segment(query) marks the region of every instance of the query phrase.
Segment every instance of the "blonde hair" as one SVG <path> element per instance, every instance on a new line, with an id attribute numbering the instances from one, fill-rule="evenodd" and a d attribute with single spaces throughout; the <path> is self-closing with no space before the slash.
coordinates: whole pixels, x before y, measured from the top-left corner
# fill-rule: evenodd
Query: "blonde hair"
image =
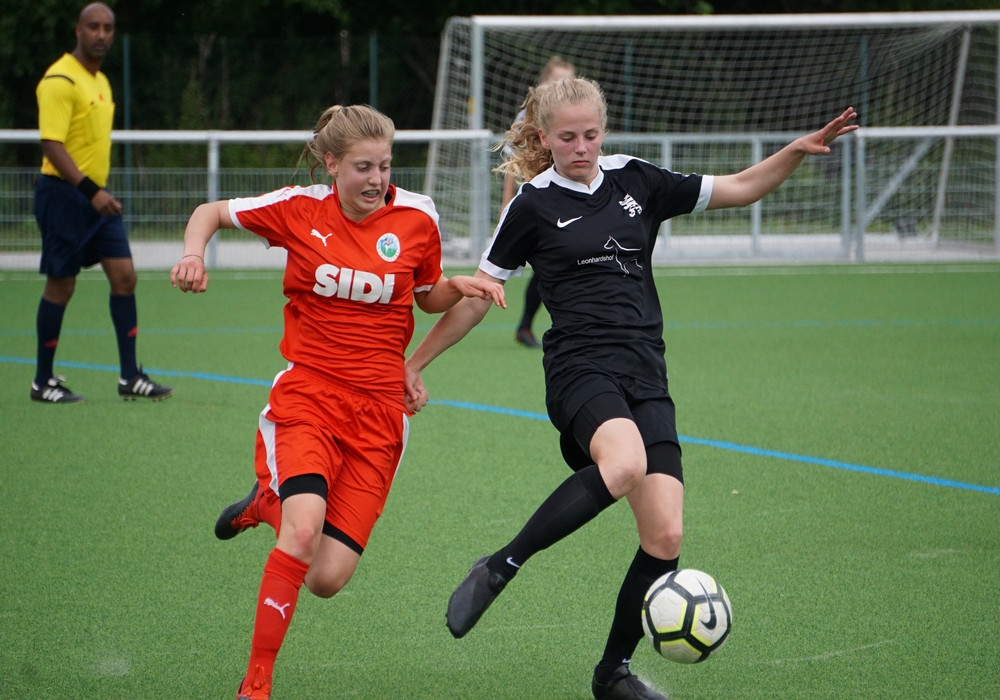
<path id="1" fill-rule="evenodd" d="M 559 56 L 554 54 L 547 62 L 540 73 L 538 79 L 538 84 L 543 83 L 549 80 L 553 72 L 559 69 L 563 69 L 571 73 L 575 76 L 575 68 L 573 64 Z"/>
<path id="2" fill-rule="evenodd" d="M 607 106 L 601 87 L 594 81 L 583 77 L 543 82 L 530 90 L 523 106 L 524 117 L 514 123 L 506 133 L 504 140 L 495 146 L 493 150 L 503 150 L 505 160 L 494 170 L 505 175 L 509 174 L 519 180 L 527 181 L 552 166 L 553 160 L 551 152 L 543 147 L 538 134 L 539 129 L 547 132 L 551 127 L 556 111 L 564 106 L 578 104 L 593 107 L 597 110 L 602 129 L 606 131 L 607 123 Z"/>
<path id="3" fill-rule="evenodd" d="M 301 158 L 311 162 L 309 169 L 310 181 L 316 183 L 314 175 L 317 168 L 325 167 L 325 154 L 329 153 L 339 160 L 358 141 L 370 139 L 383 140 L 392 143 L 395 131 L 394 123 L 390 118 L 369 105 L 335 105 L 326 109 L 321 115 L 314 128 L 312 137 L 307 142 Z"/>

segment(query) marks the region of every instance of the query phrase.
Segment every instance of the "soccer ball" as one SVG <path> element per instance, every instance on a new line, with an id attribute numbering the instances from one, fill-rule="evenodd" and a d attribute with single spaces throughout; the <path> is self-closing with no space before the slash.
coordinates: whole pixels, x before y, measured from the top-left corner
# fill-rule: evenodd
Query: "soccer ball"
<path id="1" fill-rule="evenodd" d="M 656 580 L 648 590 L 642 605 L 642 623 L 645 634 L 657 652 L 667 659 L 679 663 L 698 663 L 710 657 L 722 647 L 729 635 L 732 623 L 731 605 L 727 594 L 711 575 L 693 569 L 684 569 L 670 572 Z"/>

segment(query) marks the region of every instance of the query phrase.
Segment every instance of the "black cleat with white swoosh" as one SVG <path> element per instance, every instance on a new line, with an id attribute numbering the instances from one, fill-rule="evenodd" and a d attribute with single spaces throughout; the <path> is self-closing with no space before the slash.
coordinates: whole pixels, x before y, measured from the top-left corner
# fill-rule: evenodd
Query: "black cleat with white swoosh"
<path id="1" fill-rule="evenodd" d="M 446 617 L 447 627 L 454 637 L 461 638 L 471 629 L 507 584 L 507 580 L 500 574 L 490 571 L 486 564 L 490 556 L 483 556 L 475 562 L 464 580 L 456 589 L 449 600 Z"/>

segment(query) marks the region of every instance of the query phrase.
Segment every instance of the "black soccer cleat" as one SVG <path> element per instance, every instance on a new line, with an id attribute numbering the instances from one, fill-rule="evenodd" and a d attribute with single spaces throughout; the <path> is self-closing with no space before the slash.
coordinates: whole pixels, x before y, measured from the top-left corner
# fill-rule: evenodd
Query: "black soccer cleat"
<path id="1" fill-rule="evenodd" d="M 255 481 L 250 491 L 246 497 L 226 507 L 222 512 L 217 520 L 215 527 L 215 534 L 218 539 L 223 540 L 231 539 L 246 529 L 258 527 L 259 522 L 258 499 L 259 482 Z"/>
<path id="2" fill-rule="evenodd" d="M 59 376 L 52 376 L 41 386 L 37 385 L 33 380 L 30 395 L 31 400 L 36 402 L 62 404 L 81 403 L 85 400 L 83 396 L 75 394 L 67 387 L 63 383 L 66 378 Z"/>
<path id="3" fill-rule="evenodd" d="M 507 581 L 500 574 L 492 572 L 485 566 L 490 556 L 484 556 L 476 561 L 463 581 L 452 594 L 449 600 L 446 617 L 447 627 L 454 637 L 461 638 L 473 627 L 503 589 L 507 585 Z"/>
<path id="4" fill-rule="evenodd" d="M 144 372 L 140 365 L 138 375 L 127 380 L 119 377 L 118 388 L 118 393 L 121 398 L 128 401 L 140 398 L 145 398 L 155 401 L 167 398 L 173 394 L 173 389 L 154 382 Z"/>
<path id="5" fill-rule="evenodd" d="M 606 683 L 598 683 L 596 676 L 592 682 L 592 690 L 595 700 L 670 700 L 666 696 L 659 693 L 646 686 L 638 677 L 631 673 L 627 664 L 623 664 L 616 668 Z"/>

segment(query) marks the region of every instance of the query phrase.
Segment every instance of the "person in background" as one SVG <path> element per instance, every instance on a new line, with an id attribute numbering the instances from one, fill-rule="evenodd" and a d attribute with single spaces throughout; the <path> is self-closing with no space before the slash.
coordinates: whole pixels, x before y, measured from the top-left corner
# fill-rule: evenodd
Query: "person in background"
<path id="1" fill-rule="evenodd" d="M 100 263 L 110 285 L 110 313 L 117 341 L 120 369 L 117 394 L 124 399 L 164 399 L 174 394 L 171 388 L 152 381 L 135 359 L 138 318 L 135 294 L 137 278 L 122 217 L 122 205 L 105 187 L 110 169 L 111 139 L 114 105 L 110 83 L 99 69 L 114 40 L 115 15 L 107 5 L 98 1 L 82 8 L 75 30 L 77 47 L 54 62 L 46 71 L 36 89 L 43 160 L 35 191 L 35 214 L 43 241 L 39 271 L 47 277 L 36 318 L 37 350 L 35 375 L 30 392 L 31 400 L 44 403 L 68 404 L 84 402 L 84 397 L 67 388 L 62 376 L 55 376 L 53 366 L 66 308 L 74 293 L 79 270 Z"/>
<path id="2" fill-rule="evenodd" d="M 515 341 L 523 346 L 531 348 L 543 347 L 534 334 L 532 328 L 535 317 L 542 303 L 537 276 L 532 275 L 526 283 L 523 312 L 515 334 Z M 575 77 L 575 70 L 574 65 L 558 56 L 552 56 L 544 66 L 539 76 L 538 84 L 551 80 L 571 78 Z M 513 174 L 508 173 L 504 175 L 501 206 L 501 214 L 515 194 L 517 182 Z M 515 118 L 515 122 L 523 120 L 525 114 L 522 103 L 522 108 Z"/>
<path id="3" fill-rule="evenodd" d="M 409 429 L 407 417 L 427 403 L 426 391 L 405 392 L 403 356 L 414 329 L 413 302 L 429 314 L 443 312 L 466 294 L 504 306 L 503 285 L 482 278 L 443 276 L 437 211 L 430 199 L 389 184 L 394 124 L 388 117 L 367 105 L 333 106 L 322 114 L 306 147 L 312 181 L 318 168 L 324 169 L 335 184 L 285 188 L 256 197 L 206 203 L 196 208 L 185 229 L 183 255 L 171 272 L 171 283 L 182 291 L 205 292 L 209 283 L 203 259 L 208 240 L 220 229 L 242 228 L 286 250 L 284 332 L 280 348 L 289 366 L 277 375 L 259 420 L 255 458 L 256 480 L 247 497 L 222 510 L 214 532 L 223 540 L 263 521 L 275 527 L 278 539 L 265 564 L 259 590 L 247 672 L 236 694 L 242 700 L 270 699 L 274 663 L 293 616 L 302 584 L 320 598 L 335 596 L 352 577 L 385 501 L 405 448 Z"/>
<path id="4" fill-rule="evenodd" d="M 604 652 L 594 671 L 590 688 L 596 700 L 665 700 L 630 671 L 629 662 L 643 634 L 640 611 L 644 595 L 653 581 L 678 567 L 682 535 L 684 486 L 674 404 L 668 389 L 662 313 L 652 269 L 652 251 L 661 222 L 672 217 L 706 210 L 749 205 L 776 189 L 810 155 L 826 154 L 833 139 L 856 129 L 856 113 L 850 107 L 818 131 L 795 140 L 766 159 L 738 173 L 724 176 L 681 175 L 627 155 L 600 155 L 607 125 L 607 106 L 601 89 L 594 81 L 579 78 L 541 83 L 527 96 L 525 117 L 506 134 L 512 149 L 500 169 L 526 181 L 505 210 L 475 275 L 501 284 L 529 264 L 541 279 L 542 296 L 553 322 L 545 337 L 544 360 L 547 411 L 560 436 L 561 453 L 574 472 L 542 502 L 518 533 L 501 548 L 477 560 L 449 600 L 445 622 L 455 638 L 466 635 L 532 556 L 571 534 L 621 498 L 627 498 L 637 525 L 639 546 L 621 584 Z M 407 361 L 407 379 L 412 391 L 424 389 L 419 372 L 480 322 L 490 307 L 484 300 L 466 298 L 438 319 Z M 500 521 L 493 505 L 482 514 L 485 521 Z"/>

